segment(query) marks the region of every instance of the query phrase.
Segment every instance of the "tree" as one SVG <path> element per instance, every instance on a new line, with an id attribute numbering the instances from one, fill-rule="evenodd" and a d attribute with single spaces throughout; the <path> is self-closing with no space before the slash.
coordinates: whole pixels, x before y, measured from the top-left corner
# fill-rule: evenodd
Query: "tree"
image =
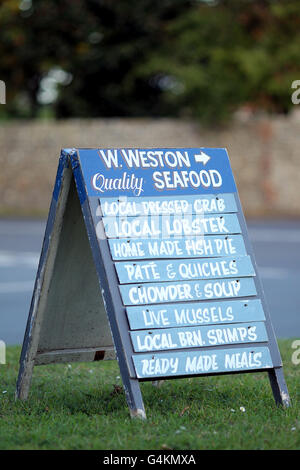
<path id="1" fill-rule="evenodd" d="M 296 0 L 141 0 L 137 1 L 87 0 L 0 0 L 0 79 L 5 81 L 7 86 L 7 104 L 3 108 L 9 116 L 20 117 L 24 116 L 37 117 L 43 107 L 43 87 L 54 80 L 58 95 L 50 106 L 55 117 L 138 116 L 195 116 L 204 122 L 224 121 L 242 105 L 274 112 L 288 112 L 291 107 L 291 83 L 300 78 L 299 52 L 300 48 L 300 3 Z"/>
<path id="2" fill-rule="evenodd" d="M 8 85 L 10 95 L 6 109 L 12 115 L 22 115 L 26 107 L 30 116 L 35 117 L 38 113 L 40 105 L 38 100 L 41 82 L 53 68 L 61 68 L 73 78 L 67 87 L 62 85 L 55 107 L 55 112 L 58 117 L 80 116 L 136 116 L 149 113 L 153 115 L 168 113 L 159 97 L 161 90 L 150 82 L 147 77 L 135 76 L 134 67 L 141 65 L 149 52 L 160 47 L 164 23 L 177 16 L 192 4 L 190 0 L 147 0 L 115 2 L 108 0 L 29 0 L 7 0 L 1 2 L 0 13 L 0 52 L 2 59 L 0 66 L 0 76 Z"/>
<path id="3" fill-rule="evenodd" d="M 291 100 L 291 83 L 300 76 L 300 3 L 296 1 L 256 0 L 221 0 L 213 2 L 200 2 L 179 17 L 169 22 L 166 27 L 165 41 L 160 49 L 150 54 L 145 67 L 139 69 L 139 73 L 145 76 L 149 74 L 168 77 L 162 99 L 171 105 L 179 106 L 181 114 L 196 116 L 202 121 L 211 122 L 226 120 L 236 109 L 245 104 L 253 109 L 262 109 L 272 112 L 286 113 L 293 106 Z"/>

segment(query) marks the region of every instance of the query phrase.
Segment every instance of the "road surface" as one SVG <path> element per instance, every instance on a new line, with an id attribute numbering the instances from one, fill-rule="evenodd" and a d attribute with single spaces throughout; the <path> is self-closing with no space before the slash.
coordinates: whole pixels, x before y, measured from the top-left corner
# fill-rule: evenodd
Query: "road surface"
<path id="1" fill-rule="evenodd" d="M 258 266 L 270 311 L 276 335 L 280 338 L 296 337 L 300 338 L 300 226 L 300 221 L 249 221 L 248 225 L 250 237 L 252 241 Z M 23 339 L 42 242 L 45 226 L 45 221 L 15 220 L 0 220 L 0 337 L 7 345 L 18 344 L 22 343 Z"/>

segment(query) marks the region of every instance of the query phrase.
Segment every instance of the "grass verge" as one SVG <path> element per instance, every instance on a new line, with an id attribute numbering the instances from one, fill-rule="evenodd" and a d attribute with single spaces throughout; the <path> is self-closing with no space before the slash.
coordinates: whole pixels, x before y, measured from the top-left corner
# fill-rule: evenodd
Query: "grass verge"
<path id="1" fill-rule="evenodd" d="M 0 449 L 134 449 L 181 449 L 300 449 L 300 412 L 299 408 L 300 390 L 300 365 L 296 366 L 291 363 L 292 350 L 291 346 L 292 340 L 279 341 L 284 364 L 284 371 L 293 405 L 287 409 L 275 406 L 268 378 L 266 373 L 197 378 L 166 381 L 161 388 L 154 388 L 151 383 L 141 383 L 148 421 L 130 420 L 116 361 L 65 365 L 40 366 L 35 368 L 29 401 L 15 402 L 14 397 L 20 347 L 7 347 L 7 365 L 0 365 Z"/>

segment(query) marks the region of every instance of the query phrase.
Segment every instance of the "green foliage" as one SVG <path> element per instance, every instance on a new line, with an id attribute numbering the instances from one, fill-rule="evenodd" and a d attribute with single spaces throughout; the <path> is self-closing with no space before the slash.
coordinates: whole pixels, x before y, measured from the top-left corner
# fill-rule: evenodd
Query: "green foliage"
<path id="1" fill-rule="evenodd" d="M 215 2 L 216 6 L 200 4 L 166 25 L 166 39 L 161 48 L 149 57 L 145 68 L 140 70 L 140 74 L 159 73 L 163 76 L 170 75 L 170 87 L 165 90 L 164 99 L 170 103 L 180 103 L 180 110 L 197 117 L 203 121 L 225 120 L 236 109 L 242 105 L 246 105 L 252 109 L 264 109 L 268 111 L 287 112 L 291 107 L 291 82 L 300 76 L 300 4 L 296 1 L 223 1 Z"/>
<path id="2" fill-rule="evenodd" d="M 7 83 L 7 104 L 0 109 L 8 117 L 34 117 L 42 115 L 61 117 L 132 116 L 195 116 L 203 122 L 225 121 L 238 108 L 245 105 L 252 109 L 262 109 L 273 112 L 288 112 L 291 107 L 291 83 L 300 77 L 300 3 L 296 0 L 147 0 L 115 2 L 110 0 L 28 0 L 0 0 L 0 78 Z M 41 104 L 41 90 L 46 77 L 56 69 L 65 71 L 65 78 L 57 81 L 58 98 L 47 106 Z"/>
<path id="3" fill-rule="evenodd" d="M 6 112 L 13 116 L 37 116 L 40 109 L 38 99 L 41 82 L 53 68 L 60 68 L 72 76 L 72 81 L 67 85 L 61 85 L 59 97 L 55 105 L 55 113 L 57 117 L 82 116 L 129 116 L 167 113 L 158 97 L 162 90 L 151 85 L 148 78 L 136 77 L 133 72 L 134 68 L 145 60 L 146 54 L 160 46 L 162 24 L 179 14 L 190 4 L 190 0 L 150 0 L 115 2 L 108 0 L 60 0 L 2 0 L 0 6 L 0 76 L 7 84 L 7 99 Z"/>
<path id="4" fill-rule="evenodd" d="M 162 449 L 300 449 L 299 392 L 300 367 L 291 363 L 291 340 L 279 342 L 283 359 L 285 376 L 293 405 L 287 409 L 275 406 L 267 373 L 230 375 L 166 381 L 160 388 L 153 387 L 151 383 L 141 383 L 148 420 L 144 421 L 130 419 L 116 361 L 89 363 L 73 363 L 71 367 L 66 364 L 35 367 L 29 400 L 25 402 L 15 401 L 14 395 L 20 348 L 9 347 L 7 351 L 7 364 L 1 366 L 0 405 L 0 449 Z"/>

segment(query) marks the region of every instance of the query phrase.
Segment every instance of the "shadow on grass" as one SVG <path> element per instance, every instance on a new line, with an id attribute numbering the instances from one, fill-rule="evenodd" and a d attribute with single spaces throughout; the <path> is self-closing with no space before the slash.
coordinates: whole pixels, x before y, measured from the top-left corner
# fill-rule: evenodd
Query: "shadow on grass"
<path id="1" fill-rule="evenodd" d="M 120 372 L 116 362 L 112 361 L 101 364 L 85 364 L 41 366 L 35 369 L 28 402 L 16 405 L 11 398 L 10 407 L 27 414 L 42 414 L 50 411 L 55 414 L 64 413 L 68 415 L 83 414 L 87 416 L 101 415 L 106 417 L 119 418 L 125 419 L 129 416 L 128 409 L 120 377 Z M 244 407 L 255 410 L 274 409 L 274 401 L 267 373 L 257 373 L 190 378 L 171 380 L 166 380 L 160 388 L 154 387 L 151 382 L 141 383 L 141 388 L 147 416 L 160 416 L 164 418 L 173 413 L 177 416 L 193 415 L 198 416 L 209 410 L 222 411 Z M 7 368 L 7 385 L 12 391 L 15 385 L 15 379 L 16 367 Z"/>
<path id="2" fill-rule="evenodd" d="M 218 411 L 243 406 L 249 407 L 254 405 L 259 408 L 264 407 L 275 406 L 267 374 L 258 376 L 252 375 L 197 378 L 165 381 L 160 388 L 155 387 L 150 383 L 142 383 L 141 388 L 147 414 L 167 416 L 171 413 L 178 415 L 184 414 L 185 410 L 196 414 L 204 410 L 215 409 L 218 402 Z M 39 403 L 42 409 L 51 408 L 52 412 L 72 414 L 82 413 L 88 416 L 99 414 L 105 416 L 116 416 L 123 415 L 128 416 L 128 410 L 123 387 L 113 383 L 103 383 L 88 385 L 83 380 L 81 385 L 69 383 L 61 380 L 56 383 L 55 388 L 47 382 L 37 383 L 33 386 L 30 400 L 26 403 Z"/>

